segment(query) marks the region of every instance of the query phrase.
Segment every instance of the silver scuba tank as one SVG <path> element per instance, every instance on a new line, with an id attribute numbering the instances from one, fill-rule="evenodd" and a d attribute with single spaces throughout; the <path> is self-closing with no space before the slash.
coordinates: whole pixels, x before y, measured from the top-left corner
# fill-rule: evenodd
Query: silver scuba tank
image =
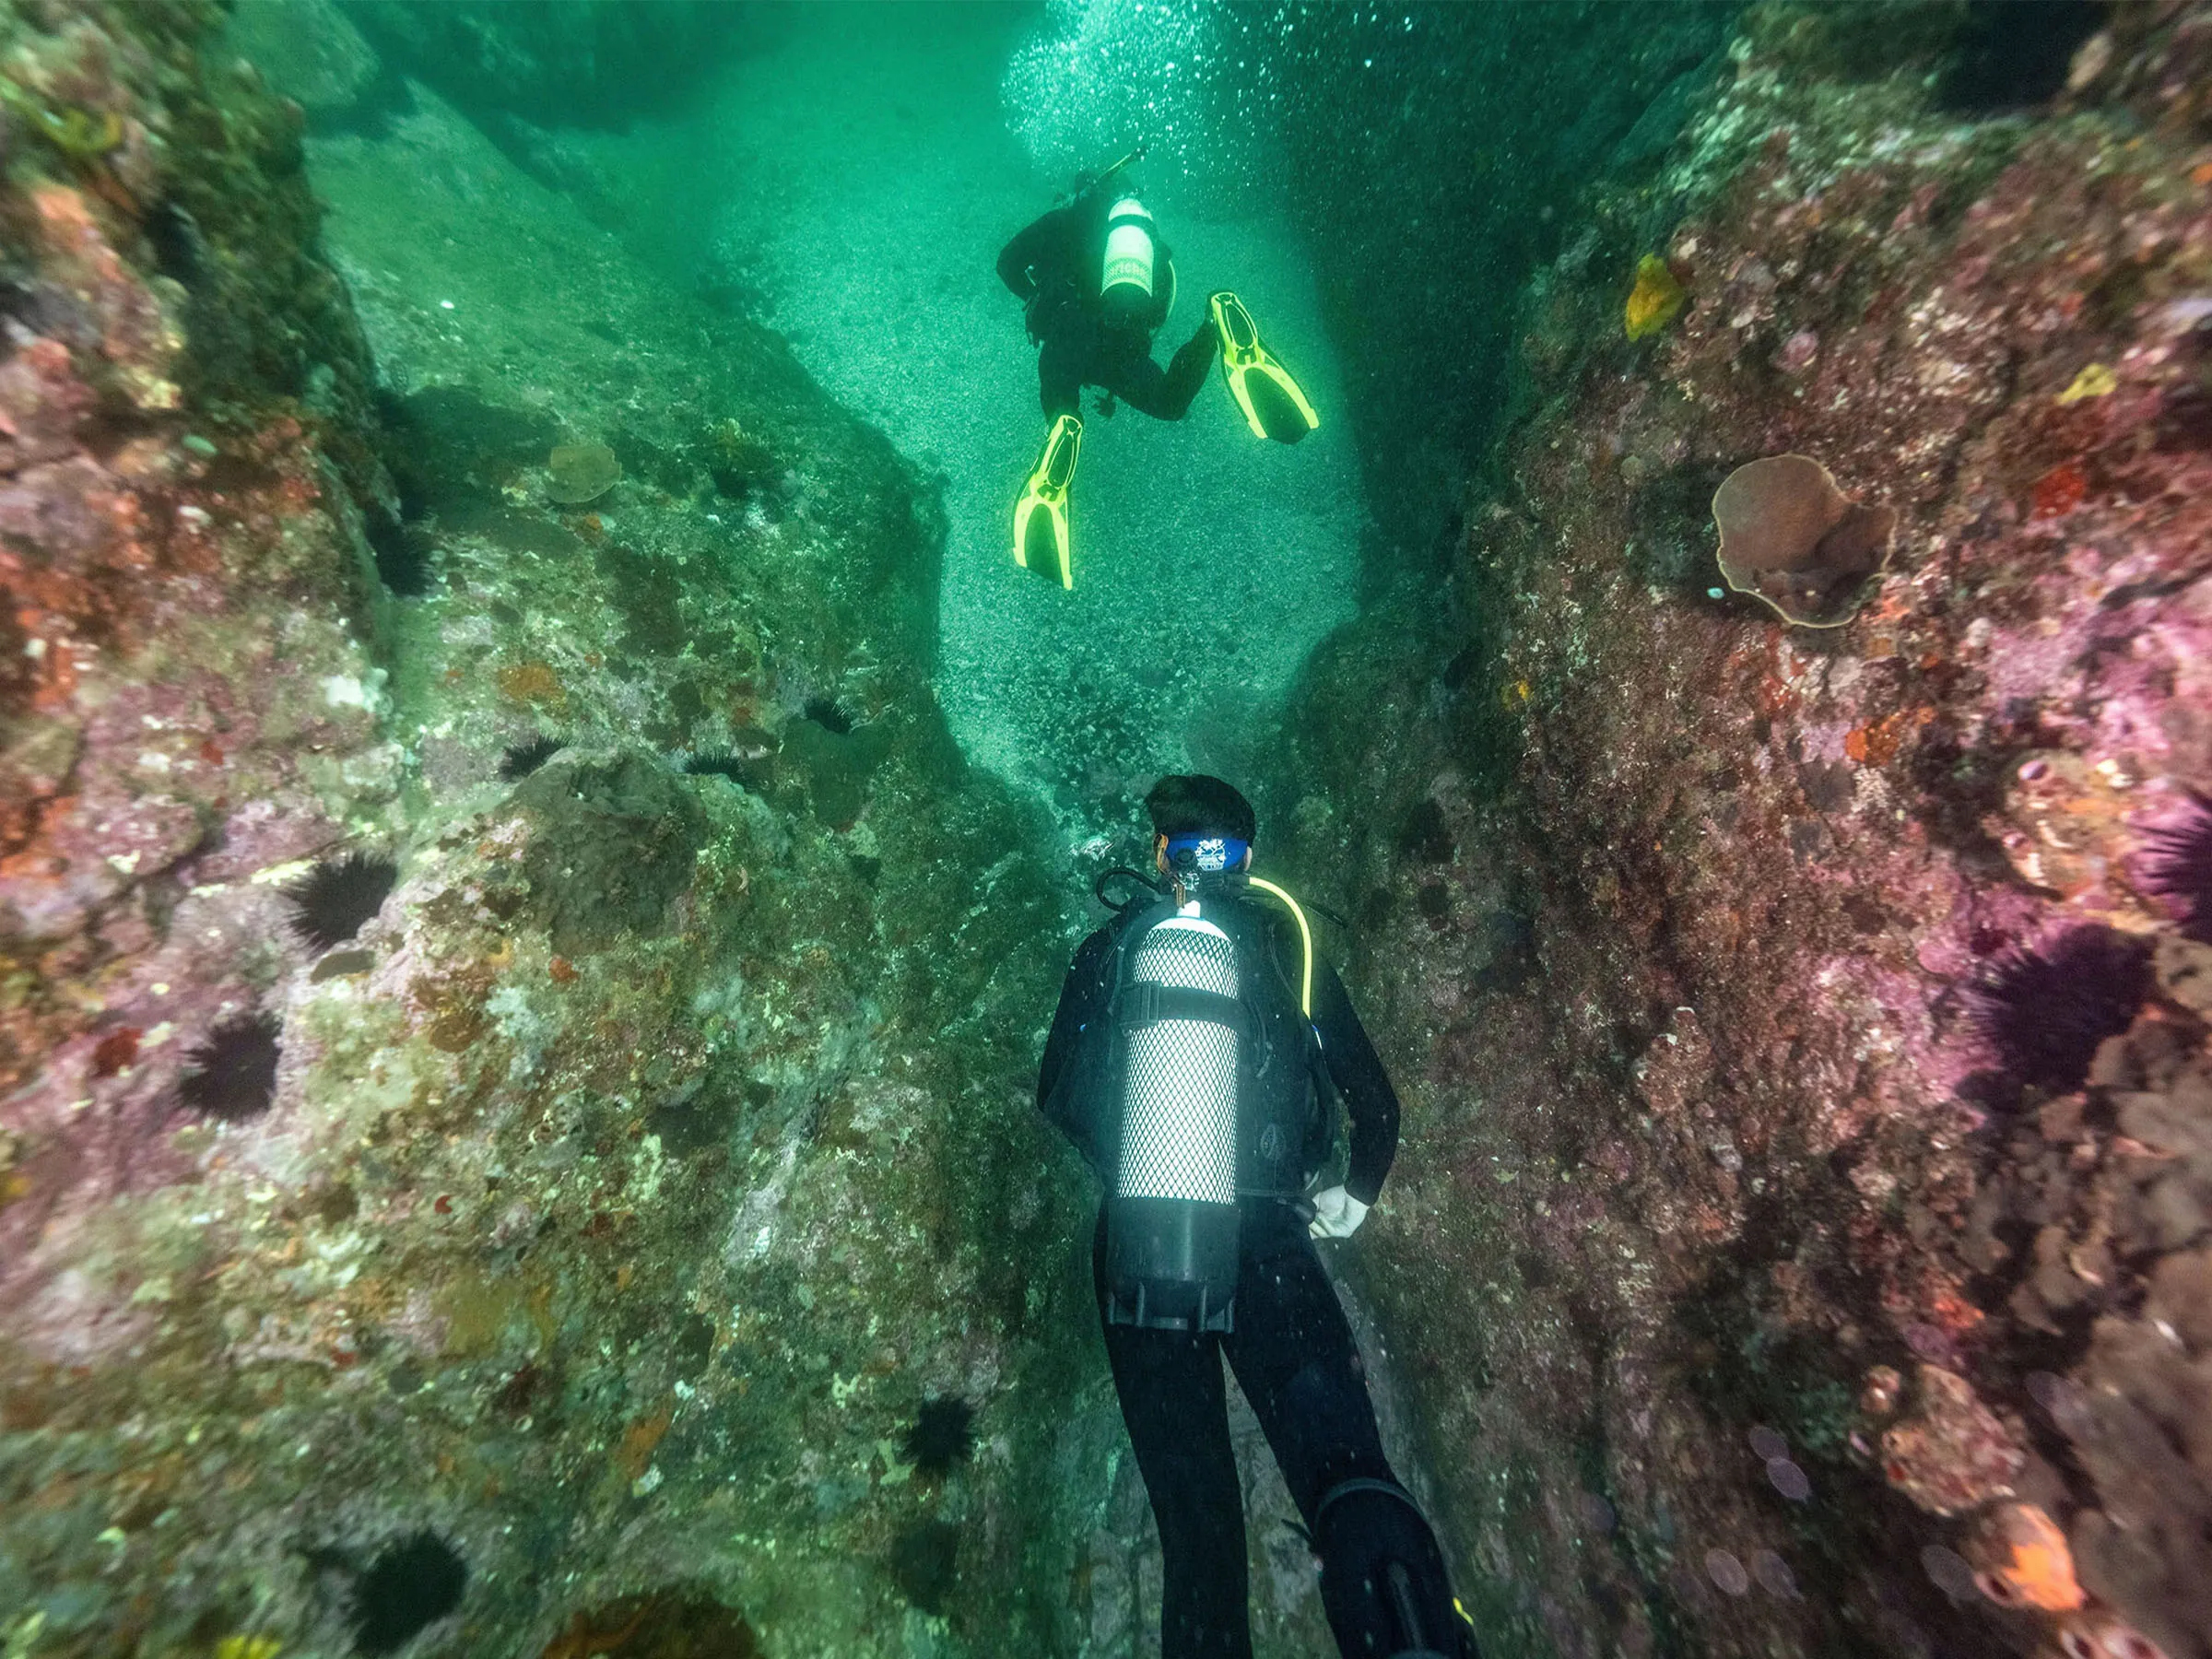
<path id="1" fill-rule="evenodd" d="M 1230 938 L 1191 906 L 1151 925 L 1131 947 L 1116 1004 L 1121 1059 L 1113 1077 L 1119 1149 L 1108 1196 L 1108 1320 L 1112 1323 L 1194 1331 L 1230 1329 L 1238 1264 L 1237 1118 L 1251 1019 L 1241 1001 L 1237 951 Z"/>
<path id="2" fill-rule="evenodd" d="M 1129 195 L 1114 202 L 1109 210 L 1100 288 L 1101 303 L 1110 316 L 1135 321 L 1146 315 L 1153 307 L 1158 249 L 1156 226 L 1139 200 Z"/>

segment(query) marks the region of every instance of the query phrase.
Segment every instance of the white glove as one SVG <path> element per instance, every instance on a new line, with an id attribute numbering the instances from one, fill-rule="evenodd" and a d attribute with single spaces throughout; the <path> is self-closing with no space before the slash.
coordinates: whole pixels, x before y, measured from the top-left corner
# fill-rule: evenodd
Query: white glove
<path id="1" fill-rule="evenodd" d="M 1315 1239 L 1343 1239 L 1350 1237 L 1360 1226 L 1370 1210 L 1370 1206 L 1350 1195 L 1345 1187 L 1338 1185 L 1315 1194 L 1312 1200 L 1315 1215 L 1309 1227 L 1310 1235 Z"/>

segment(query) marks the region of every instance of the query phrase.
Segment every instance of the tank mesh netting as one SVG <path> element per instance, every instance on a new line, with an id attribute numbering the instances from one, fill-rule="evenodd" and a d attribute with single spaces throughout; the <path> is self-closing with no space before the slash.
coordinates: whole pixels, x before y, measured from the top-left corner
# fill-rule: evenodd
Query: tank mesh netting
<path id="1" fill-rule="evenodd" d="M 1128 1034 L 1121 1157 L 1116 1189 L 1119 1196 L 1171 1198 L 1211 1203 L 1235 1202 L 1235 1129 L 1240 1040 L 1230 1028 L 1206 1020 L 1170 1019 L 1139 1028 Z M 1238 987 L 1234 948 L 1225 935 L 1203 921 L 1178 917 L 1154 926 L 1134 952 L 1130 979 L 1233 996 Z"/>

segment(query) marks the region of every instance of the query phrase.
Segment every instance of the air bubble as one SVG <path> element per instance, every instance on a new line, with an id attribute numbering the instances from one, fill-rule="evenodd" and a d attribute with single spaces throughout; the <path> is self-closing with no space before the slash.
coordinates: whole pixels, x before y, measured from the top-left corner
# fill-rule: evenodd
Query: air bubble
<path id="1" fill-rule="evenodd" d="M 1742 1561 L 1731 1552 L 1722 1548 L 1712 1548 L 1704 1554 L 1704 1566 L 1712 1582 L 1726 1594 L 1741 1597 L 1748 1593 L 1750 1578 Z"/>
<path id="2" fill-rule="evenodd" d="M 1778 1553 L 1771 1549 L 1762 1549 L 1755 1554 L 1752 1563 L 1752 1572 L 1761 1586 L 1779 1598 L 1789 1601 L 1801 1600 L 1802 1595 L 1792 1570 Z"/>
<path id="3" fill-rule="evenodd" d="M 1940 1545 L 1929 1545 L 1920 1551 L 1920 1559 L 1928 1578 L 1956 1604 L 1973 1600 L 1978 1594 L 1973 1569 L 1966 1559 L 1957 1552 Z"/>
<path id="4" fill-rule="evenodd" d="M 1806 1502 L 1812 1494 L 1811 1482 L 1804 1470 L 1785 1455 L 1769 1458 L 1766 1466 L 1766 1473 L 1771 1483 L 1781 1495 L 1794 1502 Z"/>

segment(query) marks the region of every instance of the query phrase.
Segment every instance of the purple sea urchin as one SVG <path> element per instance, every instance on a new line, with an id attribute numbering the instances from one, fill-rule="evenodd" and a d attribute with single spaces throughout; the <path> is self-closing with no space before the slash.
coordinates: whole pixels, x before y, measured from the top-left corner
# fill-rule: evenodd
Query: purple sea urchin
<path id="1" fill-rule="evenodd" d="M 295 909 L 294 928 L 301 939 L 319 951 L 329 950 L 350 938 L 378 912 L 396 880 L 397 865 L 382 855 L 355 853 L 338 860 L 323 862 L 287 892 Z"/>
<path id="2" fill-rule="evenodd" d="M 2184 935 L 2201 942 L 2212 943 L 2212 798 L 2191 792 L 2187 814 L 2175 822 L 2148 833 L 2138 867 L 2143 886 L 2171 907 Z"/>
<path id="3" fill-rule="evenodd" d="M 266 1112 L 274 1100 L 280 1048 L 280 1021 L 271 1013 L 255 1013 L 232 1018 L 214 1028 L 203 1043 L 192 1050 L 179 1087 L 182 1105 L 202 1115 L 233 1123 L 248 1121 Z"/>
<path id="4" fill-rule="evenodd" d="M 510 747 L 503 753 L 499 769 L 499 777 L 504 782 L 518 782 L 537 771 L 565 746 L 564 740 L 548 735 L 541 735 L 524 743 Z"/>
<path id="5" fill-rule="evenodd" d="M 903 1449 L 905 1457 L 925 1477 L 940 1477 L 950 1472 L 954 1464 L 970 1456 L 972 1445 L 972 1407 L 958 1397 L 934 1397 L 923 1401 L 916 1422 L 907 1435 Z"/>
<path id="6" fill-rule="evenodd" d="M 2019 1082 L 2060 1093 L 2080 1088 L 2100 1042 L 2127 1030 L 2149 990 L 2148 951 L 2143 942 L 2104 926 L 2076 926 L 2035 949 L 2020 951 L 2005 959 L 1971 994 L 1976 1026 L 2010 1076 Z"/>

